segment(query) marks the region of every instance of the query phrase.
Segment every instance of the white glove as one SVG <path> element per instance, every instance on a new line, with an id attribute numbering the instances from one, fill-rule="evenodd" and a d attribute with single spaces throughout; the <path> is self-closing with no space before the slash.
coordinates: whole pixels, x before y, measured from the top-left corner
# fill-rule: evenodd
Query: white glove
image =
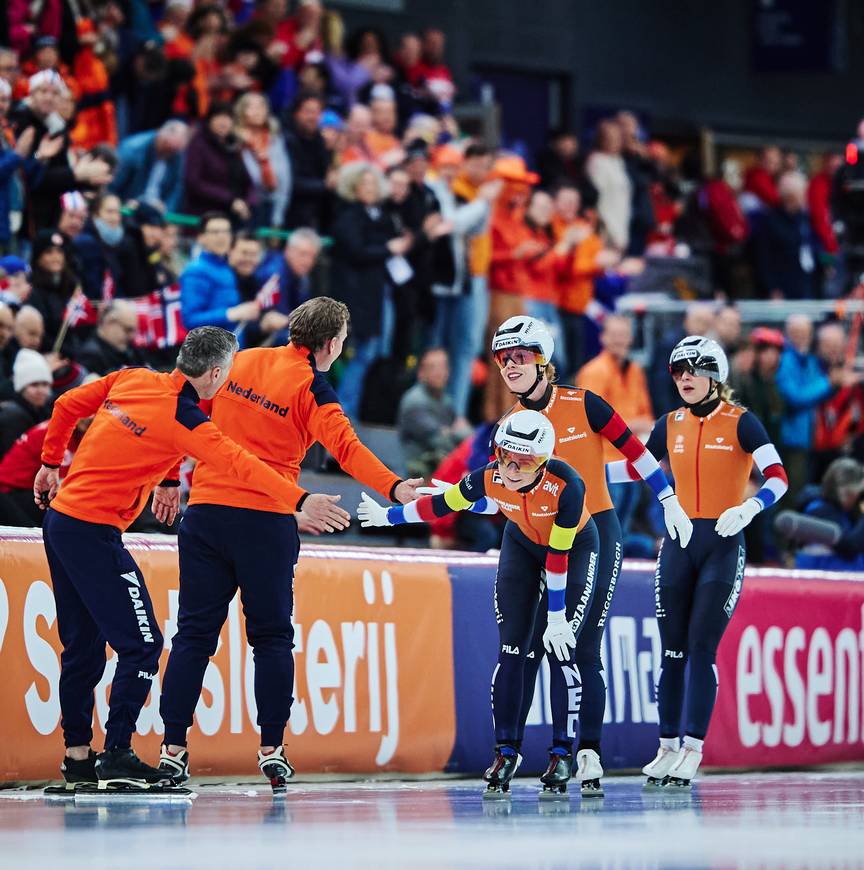
<path id="1" fill-rule="evenodd" d="M 565 611 L 549 611 L 547 618 L 547 627 L 543 635 L 543 643 L 547 652 L 554 652 L 559 661 L 568 661 L 570 657 L 570 650 L 575 649 L 576 639 L 570 623 L 566 618 Z"/>
<path id="2" fill-rule="evenodd" d="M 736 534 L 747 526 L 762 509 L 761 503 L 753 498 L 749 498 L 741 504 L 728 509 L 721 514 L 715 525 L 715 531 L 722 537 L 729 537 Z"/>
<path id="3" fill-rule="evenodd" d="M 385 527 L 391 525 L 387 517 L 388 507 L 380 505 L 372 499 L 364 492 L 362 492 L 360 503 L 357 508 L 357 517 L 360 521 L 361 527 Z"/>
<path id="4" fill-rule="evenodd" d="M 678 496 L 674 494 L 665 498 L 661 502 L 663 508 L 665 525 L 670 538 L 678 541 L 682 548 L 686 548 L 692 536 L 692 522 L 681 507 Z"/>
<path id="5" fill-rule="evenodd" d="M 433 477 L 431 480 L 432 486 L 417 487 L 416 492 L 420 495 L 429 495 L 433 496 L 442 494 L 454 486 L 455 484 L 440 480 Z"/>

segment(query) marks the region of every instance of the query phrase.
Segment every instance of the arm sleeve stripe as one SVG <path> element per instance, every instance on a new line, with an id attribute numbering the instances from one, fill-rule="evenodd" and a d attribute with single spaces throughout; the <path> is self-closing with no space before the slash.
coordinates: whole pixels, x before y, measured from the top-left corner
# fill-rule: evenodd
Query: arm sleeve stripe
<path id="1" fill-rule="evenodd" d="M 613 443 L 623 435 L 629 429 L 624 421 L 617 413 L 613 413 L 612 417 L 602 428 L 599 433 Z"/>
<path id="2" fill-rule="evenodd" d="M 559 612 L 565 610 L 566 602 L 566 590 L 564 589 L 557 590 L 549 589 L 548 592 L 548 612 Z"/>
<path id="3" fill-rule="evenodd" d="M 674 494 L 672 489 L 662 469 L 659 467 L 645 479 L 657 498 L 657 499 L 662 500 Z"/>
<path id="4" fill-rule="evenodd" d="M 499 507 L 497 503 L 494 499 L 485 496 L 473 504 L 469 511 L 477 514 L 492 515 L 499 513 Z"/>
<path id="5" fill-rule="evenodd" d="M 555 523 L 552 527 L 549 540 L 549 547 L 559 551 L 566 552 L 570 550 L 577 533 L 577 528 L 563 528 Z"/>
<path id="6" fill-rule="evenodd" d="M 606 464 L 606 477 L 607 483 L 628 483 L 640 479 L 639 475 L 629 461 L 625 460 L 619 460 Z"/>
<path id="7" fill-rule="evenodd" d="M 411 502 L 403 506 L 404 521 L 408 523 L 418 523 L 423 521 L 420 514 L 418 504 L 419 500 L 417 501 Z"/>
<path id="8" fill-rule="evenodd" d="M 627 429 L 622 437 L 615 441 L 614 445 L 619 451 L 623 455 L 630 461 L 635 463 L 643 454 L 647 452 L 645 447 L 639 439 L 635 437 L 631 431 Z"/>
<path id="9" fill-rule="evenodd" d="M 545 577 L 548 595 L 548 609 L 551 613 L 565 610 L 568 563 L 568 556 L 566 552 L 556 552 L 549 550 L 546 557 L 546 573 Z"/>
<path id="10" fill-rule="evenodd" d="M 389 508 L 387 512 L 387 520 L 392 526 L 404 524 L 411 521 L 406 518 L 405 513 L 405 506 L 397 505 Z"/>
<path id="11" fill-rule="evenodd" d="M 760 471 L 764 474 L 767 468 L 776 464 L 782 466 L 782 460 L 774 444 L 772 443 L 767 443 L 755 449 L 752 454 L 753 459 Z"/>
<path id="12" fill-rule="evenodd" d="M 766 478 L 765 482 L 762 487 L 754 496 L 763 506 L 763 509 L 770 507 L 785 494 L 788 489 L 788 480 L 785 470 L 781 464 L 775 464 L 765 469 L 763 472 Z"/>
<path id="13" fill-rule="evenodd" d="M 547 572 L 557 573 L 566 573 L 568 559 L 566 553 L 554 551 L 548 551 L 546 558 L 546 568 Z"/>
<path id="14" fill-rule="evenodd" d="M 447 507 L 454 511 L 464 510 L 471 507 L 473 502 L 469 500 L 463 495 L 458 485 L 450 488 L 445 492 L 443 497 Z"/>

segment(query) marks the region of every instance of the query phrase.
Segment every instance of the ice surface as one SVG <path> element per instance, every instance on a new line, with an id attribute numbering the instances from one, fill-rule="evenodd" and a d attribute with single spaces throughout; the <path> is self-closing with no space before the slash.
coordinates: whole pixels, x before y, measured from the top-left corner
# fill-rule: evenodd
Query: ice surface
<path id="1" fill-rule="evenodd" d="M 605 799 L 581 799 L 576 791 L 565 805 L 539 803 L 537 782 L 528 777 L 516 778 L 510 802 L 482 802 L 482 784 L 474 780 L 335 782 L 294 782 L 285 799 L 273 799 L 268 787 L 243 783 L 192 785 L 200 796 L 188 804 L 106 799 L 99 803 L 47 802 L 36 792 L 0 791 L 0 868 L 44 868 L 207 868 L 438 868 L 461 867 L 532 868 L 595 867 L 599 868 L 864 867 L 864 772 L 705 775 L 690 793 L 643 792 L 641 777 L 609 777 L 604 781 Z"/>

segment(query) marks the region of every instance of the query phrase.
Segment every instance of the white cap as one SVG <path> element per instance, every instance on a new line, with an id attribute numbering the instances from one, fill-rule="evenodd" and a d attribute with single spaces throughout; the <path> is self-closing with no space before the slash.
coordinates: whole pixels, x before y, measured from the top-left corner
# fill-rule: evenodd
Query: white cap
<path id="1" fill-rule="evenodd" d="M 20 392 L 29 385 L 42 382 L 52 384 L 53 378 L 50 368 L 44 356 L 36 351 L 27 348 L 19 350 L 13 365 L 13 387 L 16 392 Z"/>

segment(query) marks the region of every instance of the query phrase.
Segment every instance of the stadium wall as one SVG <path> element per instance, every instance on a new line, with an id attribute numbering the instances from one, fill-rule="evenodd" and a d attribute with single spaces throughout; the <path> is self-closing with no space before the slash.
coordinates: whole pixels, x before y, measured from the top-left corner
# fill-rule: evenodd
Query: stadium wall
<path id="1" fill-rule="evenodd" d="M 285 739 L 300 772 L 479 772 L 488 763 L 492 742 L 489 684 L 498 648 L 492 601 L 495 561 L 492 557 L 422 550 L 303 546 L 296 582 L 296 699 Z M 748 569 L 736 615 L 722 644 L 718 662 L 720 696 L 706 744 L 706 765 L 721 767 L 782 767 L 864 760 L 864 584 L 846 575 Z M 58 694 L 59 650 L 54 603 L 40 533 L 8 529 L 0 538 L 0 780 L 56 779 L 62 743 Z M 637 768 L 654 754 L 657 712 L 652 693 L 662 653 L 654 614 L 653 563 L 626 562 L 608 621 L 603 651 L 608 690 L 603 760 L 608 769 Z M 190 741 L 195 774 L 252 774 L 257 743 L 251 652 L 244 637 L 242 607 L 235 599 L 207 675 Z M 145 574 L 168 651 L 176 623 L 178 594 L 176 538 L 127 534 L 126 541 Z M 525 740 L 526 771 L 543 767 L 549 735 L 548 670 L 543 666 Z M 157 755 L 162 727 L 158 714 L 159 678 L 138 723 L 137 747 L 148 759 Z M 113 663 L 112 659 L 96 692 L 95 744 L 101 743 Z"/>

